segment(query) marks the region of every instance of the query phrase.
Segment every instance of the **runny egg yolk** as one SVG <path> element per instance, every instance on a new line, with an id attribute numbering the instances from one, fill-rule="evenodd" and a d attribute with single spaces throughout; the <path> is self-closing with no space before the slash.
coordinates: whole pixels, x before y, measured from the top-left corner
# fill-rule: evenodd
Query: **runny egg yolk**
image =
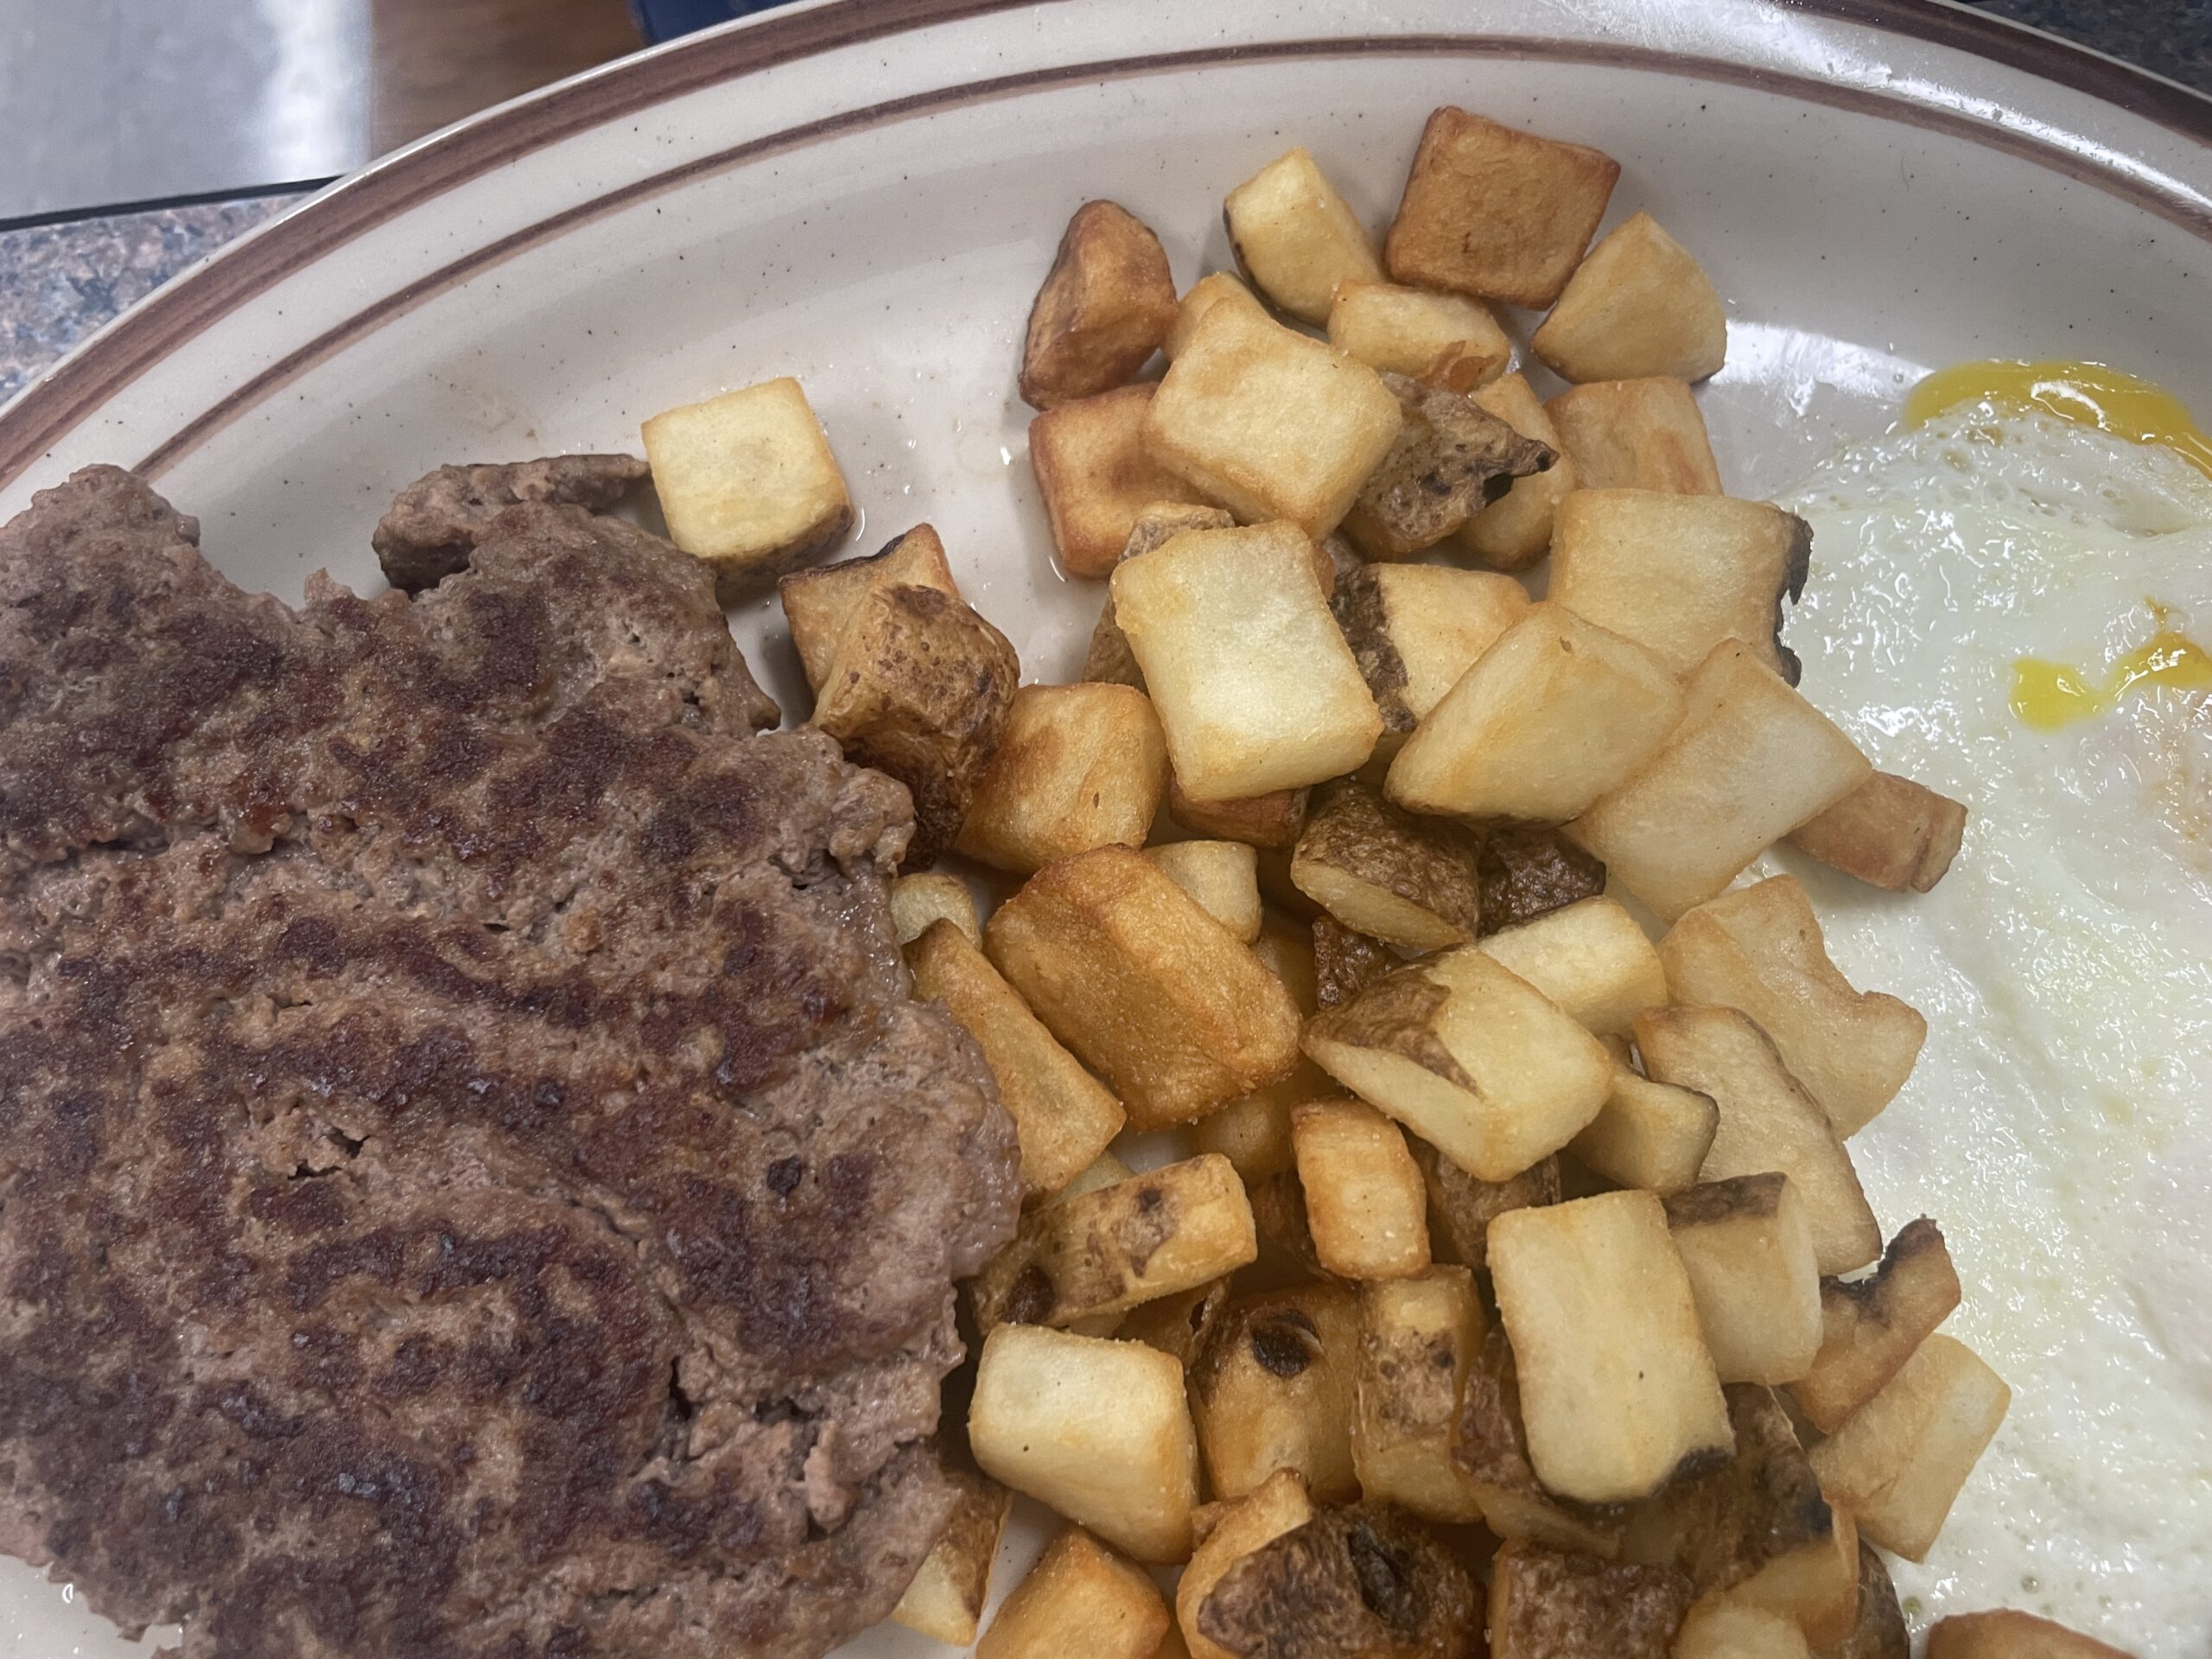
<path id="1" fill-rule="evenodd" d="M 2003 410 L 2031 409 L 2139 442 L 2158 444 L 2173 450 L 2212 476 L 2212 442 L 2179 398 L 2153 383 L 2104 365 L 2083 362 L 1986 360 L 1963 363 L 1935 372 L 1919 382 L 1908 397 L 1904 413 L 1907 425 L 1922 425 L 1954 408 L 1985 403 Z"/>
<path id="2" fill-rule="evenodd" d="M 2077 721 L 2107 712 L 2138 686 L 2162 686 L 2185 690 L 2212 690 L 2212 655 L 2174 626 L 2169 607 L 2151 601 L 2158 627 L 2150 641 L 2117 658 L 2098 684 L 2070 667 L 2025 656 L 2014 661 L 2011 707 L 2024 723 L 2040 731 L 2056 731 Z"/>

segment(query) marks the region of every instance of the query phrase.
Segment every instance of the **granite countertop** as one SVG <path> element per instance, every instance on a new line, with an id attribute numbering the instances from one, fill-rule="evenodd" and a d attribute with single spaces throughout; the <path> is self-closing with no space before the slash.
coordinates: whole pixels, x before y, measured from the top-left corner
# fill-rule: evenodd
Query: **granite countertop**
<path id="1" fill-rule="evenodd" d="M 123 309 L 239 234 L 302 198 L 314 186 L 298 186 L 233 199 L 111 213 L 0 229 L 0 404 L 4 403 L 60 356 Z M 2204 91 L 2212 92 L 2212 0 L 1979 0 L 1981 9 L 2058 34 Z"/>

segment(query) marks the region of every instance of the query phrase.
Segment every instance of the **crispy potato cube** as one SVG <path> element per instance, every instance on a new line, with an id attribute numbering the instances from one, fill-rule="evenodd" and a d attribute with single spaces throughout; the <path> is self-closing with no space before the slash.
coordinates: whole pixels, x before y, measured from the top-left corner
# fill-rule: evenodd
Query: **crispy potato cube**
<path id="1" fill-rule="evenodd" d="M 1637 1014 L 1668 1001 L 1668 984 L 1657 952 L 1640 925 L 1618 901 L 1599 895 L 1552 912 L 1534 921 L 1488 934 L 1479 948 L 1531 984 L 1597 1035 L 1626 1035 Z"/>
<path id="2" fill-rule="evenodd" d="M 2125 1651 L 2050 1620 L 2010 1609 L 1945 1617 L 1929 1630 L 1926 1659 L 2131 1659 Z"/>
<path id="3" fill-rule="evenodd" d="M 1122 1126 L 1125 1112 L 1112 1095 L 1059 1043 L 955 921 L 938 920 L 906 949 L 917 997 L 940 1001 L 976 1040 L 998 1084 L 1000 1096 L 1018 1130 L 1024 1188 L 1032 1198 L 1058 1192 L 1098 1158 Z"/>
<path id="4" fill-rule="evenodd" d="M 1656 754 L 1631 779 L 1598 800 L 1567 832 L 1663 920 L 1670 921 L 1718 894 L 1772 842 L 1847 793 L 1872 771 L 1866 759 L 1834 723 L 1758 659 L 1752 648 L 1730 639 L 1717 647 L 1684 686 L 1687 713 Z"/>
<path id="5" fill-rule="evenodd" d="M 1028 318 L 1020 381 L 1021 397 L 1041 410 L 1125 385 L 1165 340 L 1177 315 L 1178 302 L 1167 260 L 1154 232 L 1116 203 L 1096 200 L 1084 204 L 1071 219 Z"/>
<path id="6" fill-rule="evenodd" d="M 1255 1223 L 1266 1244 L 1274 1246 L 1273 1251 L 1263 1250 L 1263 1257 L 1273 1256 L 1259 1271 L 1270 1279 L 1282 1279 L 1286 1265 L 1295 1268 L 1287 1276 L 1300 1281 L 1337 1277 L 1325 1269 L 1314 1244 L 1307 1215 L 1304 1192 L 1294 1169 L 1272 1176 L 1249 1188 Z"/>
<path id="7" fill-rule="evenodd" d="M 1171 362 L 1179 355 L 1202 317 L 1216 305 L 1224 302 L 1255 321 L 1272 321 L 1265 307 L 1237 276 L 1225 271 L 1211 273 L 1199 279 L 1181 298 L 1176 319 L 1162 351 Z"/>
<path id="8" fill-rule="evenodd" d="M 938 533 L 926 523 L 903 534 L 874 555 L 785 575 L 778 581 L 779 597 L 810 689 L 819 695 L 838 645 L 861 601 L 878 584 L 926 586 L 958 599 L 959 592 Z"/>
<path id="9" fill-rule="evenodd" d="M 1063 567 L 1072 576 L 1104 577 L 1120 560 L 1138 518 L 1147 507 L 1165 502 L 1204 505 L 1189 485 L 1156 463 L 1144 446 L 1141 431 L 1156 388 L 1136 384 L 1055 405 L 1033 418 L 1029 428 L 1029 455 Z"/>
<path id="10" fill-rule="evenodd" d="M 1236 259 L 1254 286 L 1279 308 L 1311 324 L 1329 320 L 1334 294 L 1340 281 L 1379 281 L 1382 272 L 1369 233 L 1303 146 L 1288 150 L 1229 194 L 1223 213 Z"/>
<path id="11" fill-rule="evenodd" d="M 1123 685 L 1025 685 L 1014 693 L 999 747 L 973 795 L 954 847 L 957 851 L 995 868 L 1027 874 L 1057 859 L 1108 845 L 1142 846 L 1166 792 L 1169 768 L 1164 735 L 1147 695 Z"/>
<path id="12" fill-rule="evenodd" d="M 1282 1659 L 1338 1659 L 1342 1656 L 1435 1656 L 1466 1655 L 1479 1640 L 1481 1611 L 1478 1586 L 1452 1550 L 1420 1522 L 1384 1503 L 1365 1503 L 1323 1514 L 1248 1554 L 1221 1577 L 1199 1605 L 1199 1632 L 1228 1653 Z"/>
<path id="13" fill-rule="evenodd" d="M 1605 891 L 1607 874 L 1602 862 L 1562 836 L 1556 827 L 1506 823 L 1491 825 L 1484 837 L 1480 865 L 1482 926 L 1485 932 L 1521 925 Z"/>
<path id="14" fill-rule="evenodd" d="M 1170 1563 L 1187 1557 L 1198 1494 L 1198 1450 L 1179 1363 L 1142 1344 L 1083 1337 L 1039 1325 L 1007 1324 L 991 1332 L 983 1344 L 968 1423 L 971 1449 L 983 1471 L 1006 1485 L 1037 1499 L 1141 1560 Z"/>
<path id="15" fill-rule="evenodd" d="M 1136 1173 L 1117 1154 L 1109 1149 L 1100 1154 L 1056 1194 L 1052 1195 L 1050 1203 L 1063 1203 L 1077 1197 L 1132 1179 Z"/>
<path id="16" fill-rule="evenodd" d="M 1123 1339 L 1141 1342 L 1170 1355 L 1188 1367 L 1206 1343 L 1229 1301 L 1230 1281 L 1225 1277 L 1191 1289 L 1148 1301 L 1131 1310 L 1115 1333 Z"/>
<path id="17" fill-rule="evenodd" d="M 1530 343 L 1536 355 L 1564 378 L 1576 383 L 1668 376 L 1693 383 L 1717 372 L 1726 361 L 1726 318 L 1720 297 L 1699 263 L 1645 212 L 1638 212 L 1602 238 L 1581 263 Z"/>
<path id="18" fill-rule="evenodd" d="M 1294 525 L 1277 524 L 1246 529 L 1189 532 L 1115 569 L 1111 585 L 1116 615 L 1144 674 L 1166 734 L 1176 783 L 1191 800 L 1220 802 L 1300 787 L 1351 772 L 1366 761 L 1381 732 L 1381 717 L 1313 571 L 1311 542 Z"/>
<path id="19" fill-rule="evenodd" d="M 1549 548 L 1556 506 L 1580 485 L 1580 476 L 1554 423 L 1522 374 L 1507 374 L 1471 394 L 1477 404 L 1522 435 L 1554 451 L 1556 458 L 1547 471 L 1515 479 L 1503 497 L 1476 513 L 1459 532 L 1455 544 L 1482 565 L 1500 572 L 1528 569 L 1543 557 Z"/>
<path id="20" fill-rule="evenodd" d="M 1158 461 L 1248 522 L 1288 519 L 1317 541 L 1337 526 L 1366 479 L 1389 450 L 1402 420 L 1399 403 L 1373 371 L 1345 353 L 1232 304 L 1214 304 L 1199 316 L 1154 397 L 1144 423 L 1144 440 Z"/>
<path id="21" fill-rule="evenodd" d="M 1786 1175 L 1768 1171 L 1691 1186 L 1664 1199 L 1669 1224 L 1691 1281 L 1701 1331 L 1722 1382 L 1772 1384 L 1794 1382 L 1807 1375 L 1821 1340 L 1820 1276 L 1805 1211 Z"/>
<path id="22" fill-rule="evenodd" d="M 1433 1255 L 1480 1272 L 1487 1268 L 1488 1224 L 1509 1210 L 1557 1203 L 1561 1196 L 1558 1159 L 1548 1157 L 1505 1181 L 1484 1181 L 1468 1173 L 1424 1141 L 1415 1141 L 1412 1150 L 1423 1173 L 1432 1217 Z"/>
<path id="23" fill-rule="evenodd" d="M 1027 1579 L 1008 1596 L 976 1650 L 976 1659 L 1060 1659 L 1079 1651 L 1089 1659 L 1151 1659 L 1172 1624 L 1164 1599 L 1148 1574 L 1104 1547 L 1077 1526 L 1057 1535 Z"/>
<path id="24" fill-rule="evenodd" d="M 1401 561 L 1446 540 L 1481 509 L 1504 496 L 1513 480 L 1544 471 L 1556 459 L 1554 451 L 1522 435 L 1466 396 L 1388 372 L 1383 380 L 1400 402 L 1405 416 L 1390 450 L 1366 480 L 1343 521 L 1342 532 L 1367 558 Z"/>
<path id="25" fill-rule="evenodd" d="M 1730 1452 L 1732 1443 L 1725 1400 L 1700 1331 L 1689 1280 L 1669 1236 L 1662 1203 L 1652 1193 L 1622 1192 L 1501 1214 L 1489 1229 L 1489 1262 L 1503 1322 L 1514 1351 L 1530 1459 L 1539 1478 L 1554 1492 L 1590 1503 L 1639 1498 Z"/>
<path id="26" fill-rule="evenodd" d="M 1228 1650 L 1206 1638 L 1197 1627 L 1200 1607 L 1217 1583 L 1232 1567 L 1255 1550 L 1313 1519 L 1314 1510 L 1302 1478 L 1294 1469 L 1278 1470 L 1244 1497 L 1206 1506 L 1198 1516 L 1198 1543 L 1177 1586 L 1175 1605 L 1177 1621 L 1192 1659 L 1236 1659 Z"/>
<path id="27" fill-rule="evenodd" d="M 1255 854 L 1251 847 L 1234 841 L 1203 840 L 1165 843 L 1145 849 L 1145 855 L 1227 929 L 1249 945 L 1259 938 L 1262 920 L 1262 907 L 1258 887 Z"/>
<path id="28" fill-rule="evenodd" d="M 974 1471 L 947 1469 L 956 1496 L 952 1515 L 915 1577 L 890 1616 L 894 1622 L 947 1645 L 964 1648 L 976 1641 L 1001 1535 L 1012 1507 L 1013 1493 L 1000 1484 Z"/>
<path id="29" fill-rule="evenodd" d="M 1431 950 L 1471 941 L 1476 936 L 1479 918 L 1478 839 L 1457 825 L 1413 817 L 1356 781 L 1348 780 L 1327 791 L 1312 814 L 1293 855 L 1290 873 L 1293 882 L 1346 928 L 1414 950 Z"/>
<path id="30" fill-rule="evenodd" d="M 1793 846 L 1823 863 L 1873 886 L 1893 891 L 1928 892 L 1941 880 L 1961 849 L 1967 813 L 1966 806 L 1917 783 L 1894 774 L 1876 772 L 1840 800 L 1792 831 L 1788 839 Z"/>
<path id="31" fill-rule="evenodd" d="M 1463 1525 L 1481 1520 L 1482 1510 L 1471 1478 L 1450 1455 L 1463 1385 L 1479 1350 L 1486 1318 L 1470 1268 L 1446 1266 L 1431 1268 L 1416 1276 L 1365 1284 L 1361 1290 L 1362 1332 L 1352 1439 L 1353 1457 L 1363 1494 L 1370 1501 L 1387 1501 L 1430 1521 Z"/>
<path id="32" fill-rule="evenodd" d="M 1516 1369 L 1510 1346 L 1501 1325 L 1488 1326 L 1462 1384 L 1459 1411 L 1452 1444 L 1452 1459 L 1469 1479 L 1486 1526 L 1501 1539 L 1542 1544 L 1549 1548 L 1610 1560 L 1621 1553 L 1628 1510 L 1623 1505 L 1586 1505 L 1563 1499 L 1545 1489 L 1529 1460 Z"/>
<path id="33" fill-rule="evenodd" d="M 1583 489 L 1634 488 L 1688 494 L 1722 494 L 1724 491 L 1702 415 L 1687 383 L 1667 376 L 1596 381 L 1573 386 L 1545 404 Z"/>
<path id="34" fill-rule="evenodd" d="M 1858 1617 L 1849 1633 L 1842 1640 L 1816 1648 L 1816 1659 L 1910 1659 L 1911 1639 L 1898 1599 L 1880 1552 L 1862 1538 L 1857 1543 L 1859 1570 Z"/>
<path id="35" fill-rule="evenodd" d="M 971 797 L 997 747 L 1020 677 L 1019 660 L 1006 637 L 958 598 L 925 586 L 885 583 L 873 587 L 855 608 L 819 691 L 812 723 L 837 741 L 849 760 L 881 771 L 906 785 L 913 800 L 916 828 L 904 862 L 910 868 L 925 868 L 951 843 Z"/>
<path id="36" fill-rule="evenodd" d="M 936 920 L 949 920 L 971 944 L 981 947 L 982 923 L 972 893 L 962 878 L 941 872 L 926 872 L 898 877 L 891 883 L 888 894 L 896 935 L 903 946 L 920 938 Z"/>
<path id="37" fill-rule="evenodd" d="M 1392 754 L 1480 656 L 1529 607 L 1527 589 L 1509 575 L 1436 565 L 1388 563 L 1362 566 L 1339 577 L 1331 606 L 1383 718 L 1384 730 L 1376 753 Z"/>
<path id="38" fill-rule="evenodd" d="M 1675 1637 L 1693 1599 L 1688 1580 L 1677 1569 L 1605 1560 L 1558 1551 L 1534 1542 L 1513 1541 L 1502 1548 L 1493 1560 L 1488 1611 L 1492 1659 L 1669 1659 Z"/>
<path id="39" fill-rule="evenodd" d="M 1611 1092 L 1595 1120 L 1570 1143 L 1568 1150 L 1591 1171 L 1618 1185 L 1669 1194 L 1694 1185 L 1719 1128 L 1719 1108 L 1710 1096 L 1677 1085 L 1653 1081 L 1635 1071 L 1617 1053 Z"/>
<path id="40" fill-rule="evenodd" d="M 1325 912 L 1312 922 L 1318 1008 L 1337 1007 L 1353 1000 L 1362 991 L 1399 965 L 1400 959 L 1379 941 L 1342 925 Z"/>
<path id="41" fill-rule="evenodd" d="M 1103 1077 L 1125 1103 L 1132 1126 L 1147 1130 L 1187 1120 L 1290 1074 L 1297 1065 L 1300 1017 L 1296 1003 L 1278 978 L 1155 865 L 1131 849 L 1109 846 L 1047 866 L 996 911 L 985 931 L 987 952 L 1055 1035 Z"/>
<path id="42" fill-rule="evenodd" d="M 1170 817 L 1184 830 L 1196 835 L 1237 842 L 1258 849 L 1290 849 L 1302 833 L 1310 805 L 1307 788 L 1273 790 L 1255 796 L 1208 801 L 1193 800 L 1171 776 L 1167 809 Z"/>
<path id="43" fill-rule="evenodd" d="M 1303 1103 L 1292 1110 L 1293 1134 L 1298 1179 L 1317 1257 L 1323 1269 L 1337 1277 L 1357 1281 L 1398 1278 L 1421 1272 L 1430 1264 L 1426 1192 L 1421 1175 L 1397 1125 L 1359 1101 L 1324 1100 Z"/>
<path id="44" fill-rule="evenodd" d="M 1931 1333 L 1878 1394 L 1809 1453 L 1814 1469 L 1834 1501 L 1852 1510 L 1864 1535 L 1915 1562 L 1925 1560 L 1960 1490 L 2005 1416 L 2011 1399 L 2008 1386 L 1965 1345 L 1940 1332 Z"/>
<path id="45" fill-rule="evenodd" d="M 1218 508 L 1171 500 L 1149 502 L 1139 510 L 1116 562 L 1133 557 L 1161 545 L 1186 529 L 1230 529 L 1236 524 L 1233 516 Z M 1126 684 L 1141 691 L 1147 690 L 1145 679 L 1117 620 L 1109 591 L 1094 629 L 1082 677 L 1084 682 Z"/>
<path id="46" fill-rule="evenodd" d="M 1289 1112 L 1298 1102 L 1334 1094 L 1334 1085 L 1319 1068 L 1301 1056 L 1298 1068 L 1281 1082 L 1265 1086 L 1206 1116 L 1193 1131 L 1199 1151 L 1217 1151 L 1229 1157 L 1249 1188 L 1294 1167 Z M 1313 954 L 1305 929 L 1280 918 L 1266 918 L 1252 950 L 1291 994 L 1302 1017 L 1316 1011 L 1318 986 Z"/>
<path id="47" fill-rule="evenodd" d="M 1802 1630 L 1794 1621 L 1759 1607 L 1726 1598 L 1707 1599 L 1694 1606 L 1683 1620 L 1672 1650 L 1674 1659 L 1810 1659 L 1810 1651 Z"/>
<path id="48" fill-rule="evenodd" d="M 1350 1447 L 1359 1338 L 1358 1306 L 1350 1290 L 1326 1284 L 1235 1299 L 1224 1311 L 1189 1371 L 1192 1408 L 1212 1491 L 1222 1499 L 1242 1497 L 1281 1468 L 1297 1471 L 1319 1503 L 1351 1500 L 1358 1490 Z"/>
<path id="49" fill-rule="evenodd" d="M 1546 307 L 1560 297 L 1604 214 L 1619 170 L 1618 163 L 1594 149 L 1543 138 L 1446 105 L 1433 111 L 1424 129 L 1385 248 L 1385 262 L 1392 278 L 1529 307 Z"/>
<path id="50" fill-rule="evenodd" d="M 1390 799 L 1413 811 L 1476 818 L 1505 817 L 1545 822 L 1568 820 L 1629 779 L 1657 753 L 1682 717 L 1684 696 L 1671 674 L 1643 648 L 1589 623 L 1560 605 L 1542 603 L 1533 606 L 1484 653 L 1422 721 L 1391 764 L 1386 786 Z"/>
<path id="51" fill-rule="evenodd" d="M 1799 661 L 1779 640 L 1784 599 L 1797 601 L 1807 578 L 1812 536 L 1806 521 L 1768 503 L 1646 490 L 1581 489 L 1560 505 L 1554 523 L 1549 597 L 1594 623 L 1643 644 L 1679 676 L 1690 674 L 1724 639 L 1750 645 L 1758 660 L 1795 686 L 1799 678 Z"/>
<path id="52" fill-rule="evenodd" d="M 1713 1007 L 1671 1007 L 1640 1015 L 1635 1026 L 1636 1042 L 1650 1077 L 1709 1096 L 1719 1108 L 1718 1128 L 1700 1176 L 1704 1182 L 1776 1171 L 1788 1175 L 1804 1208 L 1821 1274 L 1846 1273 L 1873 1262 L 1882 1248 L 1880 1233 L 1847 1152 L 1825 1113 L 1788 1071 L 1770 1039 L 1751 1019 L 1736 1009 Z"/>
<path id="53" fill-rule="evenodd" d="M 1471 393 L 1502 375 L 1511 361 L 1512 343 L 1487 307 L 1463 296 L 1410 288 L 1381 281 L 1347 279 L 1338 283 L 1326 320 L 1329 341 L 1375 369 L 1424 379 L 1452 392 Z"/>
<path id="54" fill-rule="evenodd" d="M 1828 1280 L 1821 1284 L 1822 1338 L 1812 1367 L 1790 1389 L 1808 1419 L 1823 1432 L 1834 1432 L 1880 1390 L 1924 1340 L 1959 1304 L 1962 1288 L 1941 1232 L 1933 1221 L 1923 1217 L 1904 1226 L 1888 1246 L 1877 1273 L 1855 1281 Z"/>
<path id="55" fill-rule="evenodd" d="M 1887 1106 L 1909 1077 L 1926 1036 L 1926 1020 L 1893 995 L 1855 990 L 1828 957 L 1816 914 L 1800 882 L 1785 874 L 1726 893 L 1683 914 L 1659 945 L 1669 982 L 1677 1001 L 1738 1007 L 1765 1029 L 1789 1069 L 1821 1104 L 1842 1137 L 1854 1134 Z"/>

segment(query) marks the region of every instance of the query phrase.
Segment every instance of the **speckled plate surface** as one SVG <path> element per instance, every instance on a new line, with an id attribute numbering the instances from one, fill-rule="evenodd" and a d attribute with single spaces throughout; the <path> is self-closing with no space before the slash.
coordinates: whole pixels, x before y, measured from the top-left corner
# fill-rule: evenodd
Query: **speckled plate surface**
<path id="1" fill-rule="evenodd" d="M 1019 328 L 1068 213 L 1090 196 L 1116 198 L 1159 229 L 1181 283 L 1227 262 L 1222 194 L 1293 142 L 1309 145 L 1371 225 L 1387 223 L 1422 116 L 1444 101 L 1607 149 L 1624 164 L 1612 217 L 1648 207 L 1703 260 L 1731 305 L 1730 365 L 1701 395 L 1732 493 L 1775 490 L 1843 437 L 1880 429 L 1922 366 L 1976 355 L 2097 358 L 2154 373 L 2202 407 L 2212 403 L 2212 333 L 2201 325 L 2212 245 L 2212 104 L 2110 63 L 1963 10 L 1888 0 L 1403 0 L 1354 7 L 1263 0 L 1223 8 L 1173 0 L 822 0 L 626 60 L 425 140 L 255 233 L 107 329 L 0 416 L 0 514 L 90 461 L 137 464 L 204 524 L 207 551 L 238 581 L 295 598 L 313 569 L 374 586 L 368 531 L 393 488 L 437 462 L 636 445 L 638 423 L 663 407 L 780 373 L 804 381 L 865 513 L 857 548 L 926 518 L 941 530 L 965 590 L 1016 642 L 1031 677 L 1067 677 L 1099 600 L 1053 569 L 1013 385 Z M 132 1652 L 57 1588 L 13 1566 L 0 1571 L 0 1654 Z M 765 602 L 733 618 L 742 644 L 776 694 L 802 709 L 796 662 Z M 851 1651 L 880 1657 L 942 1650 L 905 1632 L 879 1631 Z M 1039 1542 L 1027 1525 L 1009 1539 L 1004 1584 Z"/>

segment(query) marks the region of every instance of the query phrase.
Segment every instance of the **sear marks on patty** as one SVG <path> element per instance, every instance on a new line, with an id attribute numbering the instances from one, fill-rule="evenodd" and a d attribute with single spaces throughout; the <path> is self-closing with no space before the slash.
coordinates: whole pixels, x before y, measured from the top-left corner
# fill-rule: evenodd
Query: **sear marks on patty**
<path id="1" fill-rule="evenodd" d="M 189 1659 L 816 1656 L 887 1612 L 932 1541 L 950 1500 L 931 1449 L 942 1376 L 958 1358 L 951 1289 L 1010 1236 L 1020 1197 L 1013 1132 L 973 1045 L 939 1012 L 912 1002 L 887 911 L 884 874 L 912 829 L 906 795 L 811 733 L 754 733 L 776 718 L 730 641 L 704 568 L 641 532 L 568 505 L 519 505 L 492 523 L 463 570 L 421 596 L 361 599 L 318 576 L 301 611 L 234 589 L 195 550 L 195 529 L 125 473 L 93 468 L 42 496 L 0 537 L 0 1541 L 73 1580 L 125 1630 L 181 1618 Z"/>
<path id="2" fill-rule="evenodd" d="M 442 466 L 416 480 L 402 492 L 373 531 L 372 545 L 387 580 L 396 588 L 413 594 L 467 567 L 470 554 L 505 508 L 525 503 L 579 505 L 594 513 L 608 510 L 650 473 L 645 461 L 621 454 L 561 455 L 523 462 Z"/>

